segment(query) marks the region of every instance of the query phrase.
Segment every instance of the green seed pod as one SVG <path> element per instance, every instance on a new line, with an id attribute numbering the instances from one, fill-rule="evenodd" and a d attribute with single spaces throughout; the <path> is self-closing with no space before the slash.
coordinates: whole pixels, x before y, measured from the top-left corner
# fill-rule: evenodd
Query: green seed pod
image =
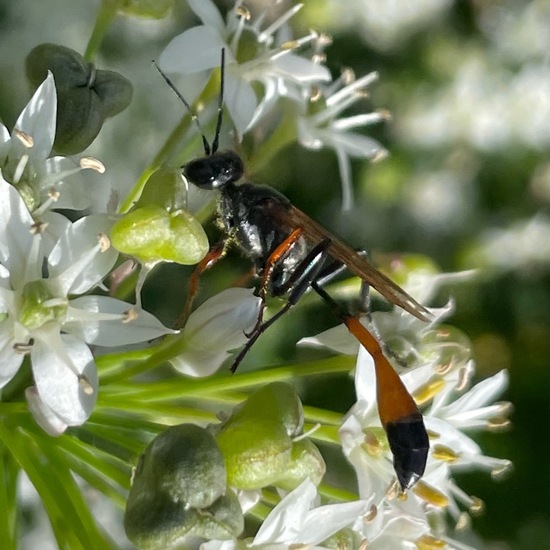
<path id="1" fill-rule="evenodd" d="M 142 191 L 140 198 L 135 204 L 134 208 L 150 205 L 157 205 L 169 212 L 176 210 L 184 209 L 185 206 L 186 192 L 180 170 L 173 170 L 162 168 L 155 171 L 148 179 Z"/>
<path id="2" fill-rule="evenodd" d="M 308 439 L 302 439 L 293 443 L 291 459 L 289 466 L 282 477 L 276 482 L 277 486 L 287 490 L 292 490 L 301 484 L 308 477 L 316 486 L 320 483 L 326 470 L 326 466 L 323 458 L 317 447 Z"/>
<path id="3" fill-rule="evenodd" d="M 140 458 L 127 502 L 124 523 L 127 536 L 141 549 L 158 549 L 170 547 L 190 534 L 194 535 L 207 530 L 214 532 L 214 523 L 218 524 L 217 538 L 236 536 L 242 531 L 242 514 L 235 496 L 228 493 L 226 498 L 227 484 L 223 458 L 214 438 L 207 430 L 191 424 L 185 424 L 169 428 L 153 440 Z M 204 514 L 214 518 L 211 525 L 205 523 Z"/>
<path id="4" fill-rule="evenodd" d="M 52 72 L 55 80 L 57 95 L 57 123 L 54 149 L 61 154 L 74 154 L 80 152 L 91 144 L 98 134 L 106 118 L 117 114 L 129 105 L 132 95 L 132 85 L 126 78 L 114 72 L 98 70 L 90 63 L 86 62 L 80 54 L 68 48 L 54 44 L 43 44 L 34 48 L 27 57 L 26 62 L 27 77 L 33 86 L 37 87 L 46 77 L 48 70 Z"/>
<path id="5" fill-rule="evenodd" d="M 275 484 L 287 475 L 292 463 L 293 438 L 301 432 L 303 424 L 303 416 L 301 403 L 294 389 L 288 384 L 277 382 L 265 386 L 252 394 L 240 407 L 236 408 L 230 418 L 221 426 L 216 438 L 225 459 L 229 484 L 240 489 L 256 489 Z M 297 456 L 297 470 L 300 465 L 303 471 L 307 471 L 305 458 L 300 464 Z M 319 470 L 318 465 L 309 467 L 315 471 Z"/>
<path id="6" fill-rule="evenodd" d="M 241 534 L 244 528 L 244 519 L 240 504 L 234 492 L 228 488 L 226 494 L 217 499 L 211 506 L 201 511 L 199 520 L 193 531 L 193 534 L 210 540 L 227 540 L 235 537 Z"/>
<path id="7" fill-rule="evenodd" d="M 170 213 L 160 206 L 148 205 L 134 210 L 125 215 L 115 223 L 111 230 L 110 238 L 112 244 L 119 252 L 133 256 L 143 263 L 152 264 L 164 261 L 169 261 L 185 265 L 193 265 L 197 263 L 205 256 L 209 249 L 208 239 L 201 224 L 188 212 L 182 210 Z"/>

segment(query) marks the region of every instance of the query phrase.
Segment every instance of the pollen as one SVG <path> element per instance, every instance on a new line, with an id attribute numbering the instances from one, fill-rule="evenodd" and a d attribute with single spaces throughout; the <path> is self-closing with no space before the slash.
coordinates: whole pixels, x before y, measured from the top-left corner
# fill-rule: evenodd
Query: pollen
<path id="1" fill-rule="evenodd" d="M 12 134 L 13 135 L 27 148 L 32 148 L 34 145 L 34 140 L 31 135 L 30 135 L 23 131 L 16 128 L 14 128 Z"/>
<path id="2" fill-rule="evenodd" d="M 470 515 L 471 514 L 475 516 L 478 516 L 484 513 L 485 509 L 485 505 L 484 501 L 477 497 L 471 495 L 472 503 L 469 508 Z"/>
<path id="3" fill-rule="evenodd" d="M 415 543 L 416 547 L 420 550 L 437 550 L 447 548 L 446 542 L 440 539 L 434 537 L 430 535 L 425 534 L 418 538 Z"/>
<path id="4" fill-rule="evenodd" d="M 30 230 L 31 234 L 35 235 L 43 233 L 48 226 L 49 224 L 46 222 L 39 221 L 35 221 L 31 226 Z"/>
<path id="5" fill-rule="evenodd" d="M 368 512 L 364 515 L 363 520 L 367 523 L 371 522 L 375 519 L 378 514 L 378 508 L 373 504 L 370 508 Z"/>
<path id="6" fill-rule="evenodd" d="M 445 381 L 441 378 L 437 377 L 434 377 L 426 383 L 418 388 L 413 394 L 416 403 L 419 405 L 423 404 L 429 401 L 443 389 L 445 385 Z"/>
<path id="7" fill-rule="evenodd" d="M 123 313 L 123 320 L 122 322 L 126 324 L 136 320 L 138 317 L 138 313 L 136 309 L 135 308 L 131 308 Z"/>
<path id="8" fill-rule="evenodd" d="M 105 173 L 105 166 L 97 159 L 93 157 L 82 157 L 79 163 L 81 168 L 86 169 L 91 169 L 101 174 Z"/>
<path id="9" fill-rule="evenodd" d="M 437 490 L 433 487 L 422 481 L 419 481 L 415 486 L 413 490 L 416 496 L 428 503 L 439 508 L 445 508 L 449 505 L 449 501 L 448 497 L 441 492 Z"/>
<path id="10" fill-rule="evenodd" d="M 59 199 L 60 195 L 60 193 L 53 187 L 51 187 L 48 191 L 48 196 L 51 201 L 55 202 Z"/>
<path id="11" fill-rule="evenodd" d="M 235 8 L 235 12 L 237 16 L 243 18 L 248 22 L 251 18 L 251 13 L 248 8 L 246 8 L 243 4 L 239 5 Z"/>
<path id="12" fill-rule="evenodd" d="M 111 246 L 111 242 L 108 236 L 104 233 L 99 233 L 98 238 L 98 242 L 101 253 L 107 251 L 110 247 Z"/>
<path id="13" fill-rule="evenodd" d="M 441 445 L 437 445 L 433 447 L 432 455 L 434 459 L 442 461 L 451 463 L 456 461 L 460 457 L 453 450 L 445 446 Z"/>
<path id="14" fill-rule="evenodd" d="M 79 375 L 78 376 L 78 381 L 79 385 L 83 391 L 86 395 L 93 395 L 94 391 L 94 389 L 88 378 L 85 375 L 81 374 Z"/>

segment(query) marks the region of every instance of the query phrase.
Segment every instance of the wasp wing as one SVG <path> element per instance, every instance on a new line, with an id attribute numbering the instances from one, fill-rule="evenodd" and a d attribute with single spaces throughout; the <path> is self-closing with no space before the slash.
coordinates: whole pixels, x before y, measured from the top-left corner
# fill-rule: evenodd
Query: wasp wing
<path id="1" fill-rule="evenodd" d="M 286 226 L 293 229 L 298 227 L 302 229 L 304 237 L 310 242 L 315 243 L 325 239 L 331 240 L 328 251 L 330 255 L 347 266 L 351 272 L 362 279 L 375 289 L 391 303 L 398 306 L 423 321 L 429 321 L 432 316 L 428 309 L 419 303 L 389 278 L 373 266 L 355 250 L 333 235 L 299 209 L 291 205 L 284 208 L 278 208 L 272 213 Z"/>

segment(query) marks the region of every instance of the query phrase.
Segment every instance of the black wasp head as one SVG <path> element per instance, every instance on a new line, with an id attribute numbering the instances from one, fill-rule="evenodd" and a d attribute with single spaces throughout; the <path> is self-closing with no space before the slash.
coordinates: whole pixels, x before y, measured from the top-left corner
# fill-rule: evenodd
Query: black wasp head
<path id="1" fill-rule="evenodd" d="M 236 182 L 242 177 L 244 170 L 243 161 L 236 152 L 229 150 L 227 151 L 220 151 L 191 161 L 183 167 L 183 174 L 188 181 L 202 189 L 213 190 L 222 188 L 228 184 Z"/>

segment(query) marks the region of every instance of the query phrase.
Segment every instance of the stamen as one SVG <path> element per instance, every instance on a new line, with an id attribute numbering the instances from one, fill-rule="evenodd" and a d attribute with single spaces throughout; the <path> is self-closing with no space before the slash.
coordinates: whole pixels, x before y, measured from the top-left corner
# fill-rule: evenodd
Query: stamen
<path id="1" fill-rule="evenodd" d="M 428 503 L 433 505 L 439 508 L 445 508 L 449 506 L 449 501 L 448 497 L 444 494 L 421 480 L 414 486 L 413 491 L 417 496 Z"/>
<path id="2" fill-rule="evenodd" d="M 122 322 L 125 324 L 129 323 L 136 320 L 138 317 L 138 313 L 135 307 L 123 312 L 123 317 Z"/>
<path id="3" fill-rule="evenodd" d="M 59 200 L 60 194 L 58 190 L 53 187 L 51 187 L 48 191 L 48 197 L 52 200 L 50 201 L 56 202 Z"/>
<path id="4" fill-rule="evenodd" d="M 438 550 L 443 549 L 448 547 L 446 542 L 442 540 L 427 534 L 424 534 L 415 541 L 415 544 L 418 550 Z"/>
<path id="5" fill-rule="evenodd" d="M 470 374 L 468 370 L 464 367 L 462 367 L 459 372 L 459 375 L 457 383 L 455 387 L 456 392 L 461 392 L 465 390 L 469 385 L 470 381 Z"/>
<path id="6" fill-rule="evenodd" d="M 82 157 L 79 162 L 81 169 L 91 169 L 101 174 L 105 173 L 105 166 L 97 159 L 93 157 Z"/>
<path id="7" fill-rule="evenodd" d="M 491 472 L 491 478 L 496 481 L 500 481 L 508 476 L 513 469 L 513 464 L 511 461 L 503 460 L 501 466 L 494 468 Z"/>
<path id="8" fill-rule="evenodd" d="M 492 432 L 503 432 L 508 430 L 511 426 L 511 421 L 507 418 L 498 416 L 500 417 L 495 417 L 488 419 L 487 424 L 487 429 Z"/>
<path id="9" fill-rule="evenodd" d="M 457 522 L 456 520 L 455 529 L 459 531 L 464 531 L 469 529 L 471 525 L 471 517 L 466 512 L 462 512 L 459 516 Z"/>
<path id="10" fill-rule="evenodd" d="M 367 539 L 363 539 L 360 543 L 358 547 L 358 550 L 366 550 L 369 544 Z"/>
<path id="11" fill-rule="evenodd" d="M 29 159 L 29 155 L 27 154 L 23 154 L 20 159 L 14 172 L 13 180 L 14 184 L 18 184 L 20 180 L 28 163 Z"/>
<path id="12" fill-rule="evenodd" d="M 322 96 L 322 92 L 319 86 L 315 85 L 310 86 L 310 96 L 309 100 L 313 103 L 318 101 L 320 100 Z"/>
<path id="13" fill-rule="evenodd" d="M 475 515 L 473 516 L 478 516 L 484 513 L 485 509 L 485 505 L 484 501 L 478 498 L 479 497 L 472 496 L 472 503 L 469 509 L 470 514 Z"/>
<path id="14" fill-rule="evenodd" d="M 12 132 L 12 136 L 14 136 L 22 143 L 24 147 L 28 148 L 32 148 L 34 145 L 34 140 L 31 135 L 30 135 L 23 131 L 16 128 L 14 128 Z"/>
<path id="15" fill-rule="evenodd" d="M 35 235 L 43 233 L 48 226 L 49 224 L 50 223 L 37 220 L 31 225 L 31 229 L 30 230 L 31 234 Z"/>
<path id="16" fill-rule="evenodd" d="M 235 10 L 235 14 L 239 17 L 244 18 L 248 22 L 251 18 L 251 13 L 243 4 L 236 6 Z"/>
<path id="17" fill-rule="evenodd" d="M 445 382 L 443 378 L 435 377 L 430 380 L 415 390 L 412 395 L 415 401 L 419 406 L 429 401 L 439 393 L 445 386 Z"/>
<path id="18" fill-rule="evenodd" d="M 263 43 L 269 38 L 283 25 L 292 17 L 303 7 L 303 3 L 299 3 L 294 6 L 290 9 L 284 13 L 270 25 L 265 29 L 258 35 L 258 42 Z"/>
<path id="19" fill-rule="evenodd" d="M 373 82 L 378 79 L 378 72 L 372 72 L 355 81 L 340 90 L 327 99 L 327 105 L 333 106 L 348 97 L 355 93 L 359 90 L 366 87 Z"/>
<path id="20" fill-rule="evenodd" d="M 371 522 L 375 519 L 378 514 L 378 507 L 373 504 L 370 508 L 368 512 L 364 515 L 363 520 L 363 521 L 368 522 L 366 523 Z"/>
<path id="21" fill-rule="evenodd" d="M 94 389 L 88 378 L 84 375 L 83 374 L 79 374 L 78 376 L 78 380 L 79 384 L 83 391 L 86 395 L 91 395 L 94 393 Z"/>
<path id="22" fill-rule="evenodd" d="M 13 349 L 15 353 L 22 354 L 24 355 L 30 353 L 32 349 L 33 343 L 34 343 L 32 339 L 27 343 L 14 343 L 13 345 Z"/>
<path id="23" fill-rule="evenodd" d="M 104 233 L 99 233 L 98 237 L 98 241 L 100 250 L 102 253 L 106 251 L 110 248 L 111 244 L 111 242 L 108 236 Z"/>
<path id="24" fill-rule="evenodd" d="M 383 446 L 376 434 L 370 430 L 365 433 L 364 442 L 362 446 L 369 456 L 376 457 L 380 457 L 384 451 Z"/>
<path id="25" fill-rule="evenodd" d="M 434 459 L 452 463 L 459 459 L 459 455 L 452 450 L 448 447 L 441 445 L 435 445 L 432 450 L 432 455 Z"/>

